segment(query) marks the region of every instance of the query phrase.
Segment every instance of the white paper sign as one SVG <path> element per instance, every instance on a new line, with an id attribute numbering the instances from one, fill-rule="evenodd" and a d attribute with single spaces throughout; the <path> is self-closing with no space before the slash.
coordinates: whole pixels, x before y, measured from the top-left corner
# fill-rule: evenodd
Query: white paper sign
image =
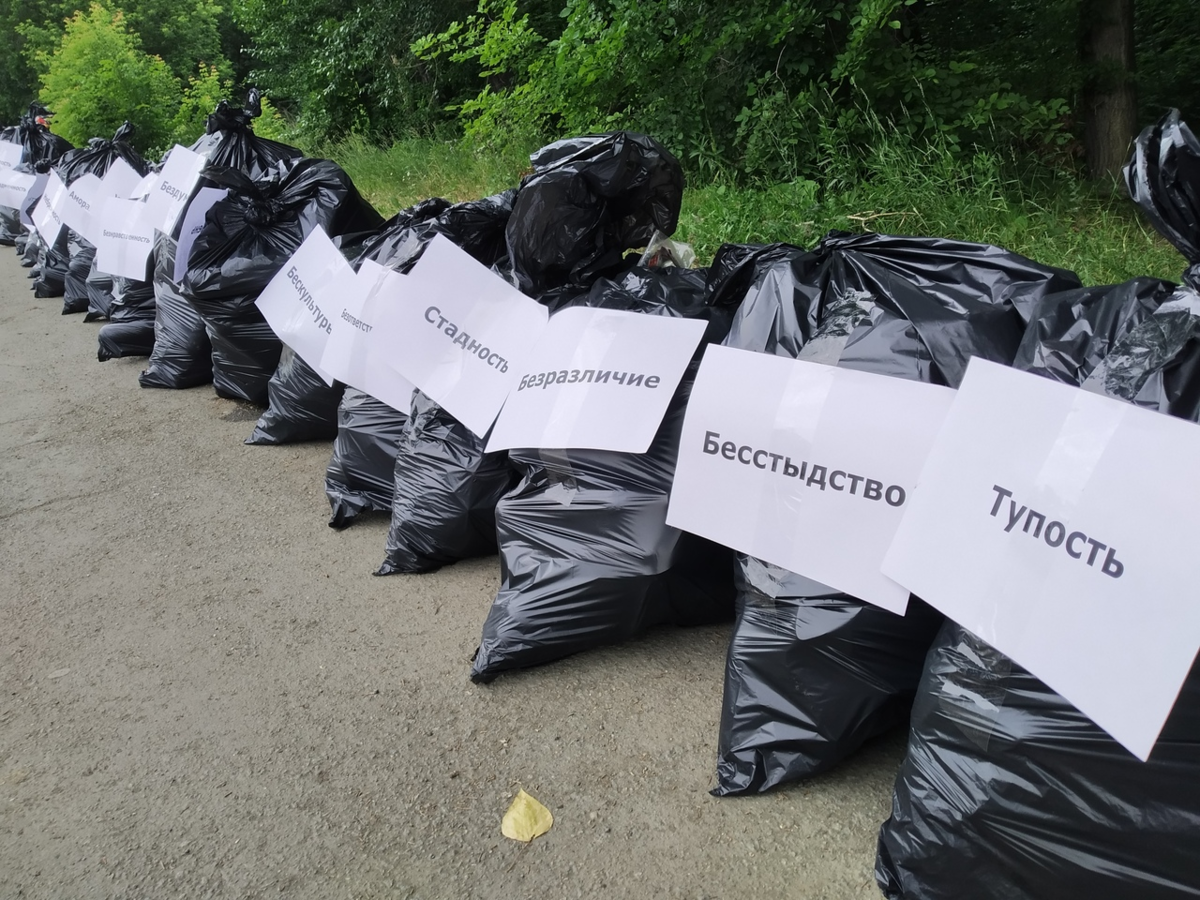
<path id="1" fill-rule="evenodd" d="M 160 175 L 147 199 L 147 213 L 150 223 L 159 230 L 170 234 L 184 209 L 206 162 L 205 158 L 179 145 L 175 145 L 162 168 Z"/>
<path id="2" fill-rule="evenodd" d="M 194 244 L 205 223 L 205 218 L 209 209 L 228 194 L 227 189 L 206 187 L 199 190 L 189 206 L 185 215 L 178 242 L 173 277 L 176 283 L 181 282 L 186 272 Z"/>
<path id="3" fill-rule="evenodd" d="M 643 454 L 649 448 L 673 394 L 705 332 L 706 322 L 623 311 L 579 307 L 566 309 L 552 316 L 497 420 L 487 446 L 488 452 L 516 448 L 594 449 Z"/>
<path id="4" fill-rule="evenodd" d="M 69 185 L 65 193 L 59 195 L 56 211 L 64 224 L 94 244 L 95 231 L 94 225 L 98 220 L 99 208 L 104 196 L 102 182 L 96 175 L 89 173 L 81 176 Z"/>
<path id="5" fill-rule="evenodd" d="M 32 216 L 33 209 L 43 195 L 48 179 L 48 174 L 43 173 L 35 175 L 35 180 L 33 185 L 29 190 L 23 202 L 19 208 L 20 212 L 20 219 L 23 225 L 32 229 L 36 228 Z"/>
<path id="6" fill-rule="evenodd" d="M 20 164 L 23 154 L 23 146 L 9 141 L 0 141 L 0 170 L 6 169 L 10 169 Z"/>
<path id="7" fill-rule="evenodd" d="M 399 292 L 394 301 L 381 304 L 375 336 L 394 349 L 389 364 L 478 436 L 486 435 L 548 321 L 547 309 L 514 288 L 440 234 L 433 239 L 407 277 L 391 284 Z"/>
<path id="8" fill-rule="evenodd" d="M 321 227 L 317 226 L 275 276 L 256 300 L 256 304 L 277 336 L 290 347 L 332 386 L 333 380 L 322 368 L 322 358 L 332 327 L 333 311 L 324 298 L 334 298 L 354 282 L 357 275 Z"/>
<path id="9" fill-rule="evenodd" d="M 154 228 L 144 219 L 144 202 L 108 196 L 104 201 L 96 243 L 96 267 L 101 272 L 140 281 L 147 279 L 147 261 L 153 248 Z"/>
<path id="10" fill-rule="evenodd" d="M 667 523 L 762 559 L 901 615 L 907 609 L 908 591 L 878 570 L 929 450 L 955 394 L 949 388 L 770 355 L 710 345 L 706 352 L 687 407 Z"/>
<path id="11" fill-rule="evenodd" d="M 128 195 L 128 199 L 142 199 L 148 196 L 157 183 L 160 174 L 152 170 L 138 182 Z"/>
<path id="12" fill-rule="evenodd" d="M 34 185 L 36 181 L 36 175 L 16 171 L 11 169 L 0 168 L 0 207 L 6 207 L 12 209 L 20 209 L 24 203 L 29 191 Z"/>
<path id="13" fill-rule="evenodd" d="M 102 179 L 105 195 L 128 199 L 143 179 L 124 159 L 117 156 L 112 162 L 108 170 Z"/>
<path id="14" fill-rule="evenodd" d="M 67 188 L 56 172 L 50 171 L 44 192 L 32 215 L 32 219 L 37 230 L 47 244 L 53 246 L 56 241 L 64 223 L 56 207 L 61 204 L 62 198 L 67 194 Z"/>
<path id="15" fill-rule="evenodd" d="M 368 259 L 362 265 L 353 282 L 338 285 L 325 300 L 328 308 L 332 310 L 332 327 L 321 361 L 321 368 L 335 379 L 365 392 L 394 408 L 407 413 L 415 386 L 396 371 L 388 361 L 395 348 L 373 339 L 380 303 L 396 302 L 403 289 L 389 283 L 407 277 Z"/>
<path id="16" fill-rule="evenodd" d="M 973 360 L 882 567 L 886 573 L 1040 678 L 1140 759 L 1149 755 L 1200 647 L 1200 603 L 1195 602 L 1200 576 L 1200 426 L 994 364 Z"/>

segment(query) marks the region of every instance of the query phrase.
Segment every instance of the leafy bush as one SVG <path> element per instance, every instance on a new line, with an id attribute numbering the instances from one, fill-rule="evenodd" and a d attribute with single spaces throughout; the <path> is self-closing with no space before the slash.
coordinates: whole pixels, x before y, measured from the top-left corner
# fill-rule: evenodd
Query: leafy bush
<path id="1" fill-rule="evenodd" d="M 168 140 L 181 95 L 181 85 L 161 58 L 142 52 L 137 36 L 128 29 L 123 14 L 94 2 L 88 11 L 79 11 L 69 19 L 56 51 L 39 55 L 42 85 L 39 99 L 55 113 L 55 131 L 78 145 L 95 136 L 111 136 L 126 119 L 136 127 L 134 142 L 143 152 L 162 147 Z"/>
<path id="2" fill-rule="evenodd" d="M 626 128 L 649 132 L 680 153 L 691 170 L 702 175 L 744 175 L 782 181 L 818 174 L 823 130 L 869 139 L 874 115 L 916 139 L 939 135 L 952 145 L 1005 142 L 1012 138 L 1055 142 L 1064 106 L 1062 99 L 1031 100 L 967 58 L 946 58 L 910 28 L 908 9 L 918 0 L 746 0 L 739 4 L 698 4 L 685 0 L 567 0 L 559 34 L 539 34 L 519 0 L 481 0 L 475 14 L 417 42 L 411 48 L 422 58 L 476 66 L 486 83 L 476 96 L 458 106 L 468 134 L 487 147 L 594 130 Z"/>

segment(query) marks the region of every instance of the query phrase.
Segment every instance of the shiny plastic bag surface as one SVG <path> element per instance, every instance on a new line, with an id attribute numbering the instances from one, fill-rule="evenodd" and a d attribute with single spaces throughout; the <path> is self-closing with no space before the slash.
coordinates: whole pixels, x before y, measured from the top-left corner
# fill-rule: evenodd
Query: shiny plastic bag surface
<path id="1" fill-rule="evenodd" d="M 212 348 L 200 315 L 183 297 L 173 279 L 177 242 L 168 235 L 156 231 L 152 285 L 155 301 L 153 346 L 147 368 L 138 376 L 141 386 L 182 389 L 212 383 Z"/>
<path id="2" fill-rule="evenodd" d="M 394 495 L 394 477 L 398 448 L 408 420 L 408 411 L 401 412 L 359 390 L 348 387 L 344 393 L 337 412 L 337 430 L 332 457 L 326 471 L 326 492 L 331 508 L 330 526 L 336 528 L 348 527 L 358 515 L 368 511 L 391 513 Z"/>
<path id="3" fill-rule="evenodd" d="M 505 670 L 541 664 L 627 638 L 659 624 L 691 625 L 720 621 L 733 613 L 732 551 L 666 525 L 666 513 L 685 408 L 696 366 L 694 362 L 673 398 L 647 453 L 635 454 L 582 450 L 514 450 L 509 454 L 522 479 L 496 506 L 496 524 L 501 560 L 501 586 L 487 617 L 471 674 L 473 681 L 488 681 Z M 613 280 L 600 280 L 587 293 L 556 303 L 557 308 L 580 305 L 709 320 L 706 341 L 719 340 L 726 334 L 736 297 L 729 299 L 711 289 L 706 270 L 648 269 L 638 267 Z"/>
<path id="4" fill-rule="evenodd" d="M 614 132 L 556 141 L 529 157 L 534 171 L 522 180 L 507 228 L 509 262 L 517 288 L 532 296 L 566 284 L 589 285 L 599 276 L 612 274 L 621 267 L 623 254 L 630 249 L 647 247 L 657 231 L 669 236 L 676 229 L 684 185 L 682 170 L 674 156 L 650 136 L 629 132 Z"/>
<path id="5" fill-rule="evenodd" d="M 730 346 L 928 383 L 956 386 L 973 355 L 1008 365 L 1016 354 L 1025 320 L 1045 293 L 1079 284 L 1071 273 L 1045 267 L 996 247 L 941 239 L 831 233 L 812 253 L 782 246 L 761 252 L 751 283 L 725 344 Z M 738 555 L 738 617 L 727 660 L 715 795 L 761 791 L 828 770 L 869 740 L 905 722 L 927 651 L 942 617 L 914 597 L 904 618 L 765 562 Z"/>

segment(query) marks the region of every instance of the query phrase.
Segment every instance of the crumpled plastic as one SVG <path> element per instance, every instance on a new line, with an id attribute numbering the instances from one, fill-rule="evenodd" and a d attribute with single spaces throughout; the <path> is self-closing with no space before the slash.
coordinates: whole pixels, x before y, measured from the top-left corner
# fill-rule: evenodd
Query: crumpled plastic
<path id="1" fill-rule="evenodd" d="M 509 455 L 522 480 L 497 503 L 495 526 L 500 548 L 501 586 L 486 619 L 470 677 L 477 682 L 490 681 L 503 671 L 546 663 L 571 654 L 621 641 L 657 624 L 693 625 L 721 621 L 733 612 L 732 551 L 666 525 L 666 512 L 686 403 L 697 370 L 694 362 L 673 397 L 648 451 L 642 455 L 589 450 L 513 450 Z M 708 319 L 705 341 L 720 340 L 728 330 L 732 309 L 740 298 L 721 293 L 704 270 L 636 268 L 613 281 L 602 279 L 583 295 L 559 298 L 555 308 L 583 305 L 669 316 Z"/>
<path id="2" fill-rule="evenodd" d="M 1200 896 L 1194 841 L 1200 816 L 1200 670 L 1193 667 L 1148 762 L 1141 762 L 1044 683 L 962 627 L 948 622 L 930 653 L 913 710 L 908 752 L 896 782 L 891 816 L 880 829 L 876 881 L 890 900 L 949 900 L 967 895 L 982 900 L 1038 900 L 1063 897 L 1163 900 Z M 1017 368 L 1149 409 L 1200 423 L 1200 284 L 1186 280 L 1179 288 L 1157 279 L 1141 278 L 1118 285 L 1088 288 L 1047 296 L 1037 306 L 1016 358 Z M 1140 197 L 1162 210 L 1171 182 L 1153 178 L 1135 185 Z M 1141 165 L 1144 133 L 1132 168 L 1137 178 L 1148 177 Z"/>
<path id="3" fill-rule="evenodd" d="M 139 384 L 144 387 L 182 389 L 212 383 L 212 349 L 202 318 L 190 303 L 183 297 L 173 279 L 177 241 L 169 235 L 156 231 L 152 283 L 155 300 L 154 341 L 147 367 L 139 376 Z"/>
<path id="4" fill-rule="evenodd" d="M 348 388 L 338 411 L 338 432 L 326 474 L 326 491 L 331 507 L 330 527 L 348 527 L 364 511 L 392 512 L 397 451 L 408 421 L 409 407 L 399 410 L 356 389 Z M 489 266 L 504 254 L 504 230 L 515 193 L 510 191 L 493 197 L 453 205 L 441 198 L 430 198 L 397 213 L 373 236 L 365 241 L 358 257 L 351 263 L 356 272 L 367 259 L 404 274 L 411 269 L 435 234 L 443 234 L 484 264 Z"/>
<path id="5" fill-rule="evenodd" d="M 683 170 L 673 155 L 654 139 L 642 134 L 621 131 L 557 141 L 538 150 L 529 158 L 534 171 L 522 180 L 507 230 L 509 262 L 515 285 L 531 297 L 568 284 L 588 286 L 599 276 L 613 274 L 621 268 L 624 251 L 648 246 L 657 231 L 670 236 L 677 226 L 684 185 Z"/>
<path id="6" fill-rule="evenodd" d="M 331 509 L 330 526 L 338 529 L 349 526 L 362 513 L 372 511 L 391 513 L 394 495 L 394 476 L 396 456 L 408 419 L 408 411 L 401 412 L 356 388 L 347 387 L 338 408 L 337 429 L 332 456 L 327 468 L 325 486 Z"/>
<path id="7" fill-rule="evenodd" d="M 277 366 L 282 345 L 254 303 L 260 293 L 313 229 L 320 225 L 335 242 L 356 243 L 381 226 L 383 219 L 358 192 L 345 172 L 331 160 L 305 159 L 280 161 L 267 177 L 256 181 L 233 169 L 206 170 L 208 178 L 229 189 L 229 194 L 211 208 L 193 247 L 180 292 L 200 312 L 213 347 L 213 383 L 218 395 L 268 406 L 268 383 Z"/>
<path id="8" fill-rule="evenodd" d="M 154 344 L 156 309 L 154 288 L 151 282 L 115 277 L 113 281 L 113 298 L 109 313 L 109 323 L 98 330 L 98 360 L 103 361 L 108 359 L 135 356 L 150 356 Z"/>
<path id="9" fill-rule="evenodd" d="M 392 484 L 391 520 L 384 559 L 376 575 L 427 572 L 463 559 L 495 552 L 494 508 L 497 501 L 515 479 L 505 453 L 484 454 L 484 442 L 418 390 L 413 396 L 396 450 Z M 375 240 L 364 245 L 363 256 L 402 273 L 409 271 L 436 234 L 443 235 L 485 265 L 495 266 L 505 255 L 504 233 L 514 201 L 512 190 L 500 194 L 443 208 L 440 200 L 427 201 L 397 216 Z"/>
<path id="10" fill-rule="evenodd" d="M 62 314 L 87 313 L 89 306 L 89 297 L 88 280 L 92 273 L 97 248 L 72 230 L 65 229 L 68 262 L 63 278 L 63 303 Z"/>
<path id="11" fill-rule="evenodd" d="M 245 443 L 252 445 L 277 445 L 302 441 L 331 440 L 337 436 L 337 414 L 344 388 L 341 383 L 327 384 L 317 372 L 288 346 L 284 344 L 277 368 L 268 383 L 268 408 L 258 420 L 252 433 Z"/>
<path id="12" fill-rule="evenodd" d="M 1046 267 L 996 247 L 949 240 L 831 232 L 811 253 L 780 245 L 759 250 L 742 262 L 739 282 L 752 281 L 725 342 L 729 346 L 929 383 L 957 386 L 973 355 L 1008 365 L 1017 352 L 1025 320 L 1048 292 L 1079 285 L 1072 273 Z M 779 567 L 739 553 L 737 618 L 727 660 L 718 758 L 716 796 L 759 792 L 830 769 L 872 738 L 905 722 L 926 654 L 943 618 L 915 597 L 902 617 Z"/>
<path id="13" fill-rule="evenodd" d="M 1136 140 L 1133 156 L 1122 172 L 1131 198 L 1140 206 L 1159 233 L 1169 240 L 1191 264 L 1200 263 L 1200 142 L 1182 119 L 1178 109 L 1171 109 L 1160 121 L 1144 130 Z"/>
<path id="14" fill-rule="evenodd" d="M 206 133 L 194 142 L 189 149 L 207 158 L 209 165 L 215 168 L 232 168 L 255 180 L 268 176 L 280 161 L 301 158 L 304 153 L 298 148 L 254 135 L 252 120 L 261 115 L 261 95 L 256 88 L 248 92 L 246 107 L 240 109 L 230 104 L 228 100 L 221 100 L 206 120 Z"/>

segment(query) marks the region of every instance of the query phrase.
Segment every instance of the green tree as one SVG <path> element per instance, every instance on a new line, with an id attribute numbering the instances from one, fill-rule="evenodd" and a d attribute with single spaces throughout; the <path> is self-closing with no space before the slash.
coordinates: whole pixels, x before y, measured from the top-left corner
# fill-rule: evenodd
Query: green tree
<path id="1" fill-rule="evenodd" d="M 171 123 L 180 104 L 180 83 L 163 60 L 142 51 L 137 36 L 129 30 L 123 14 L 95 3 L 85 12 L 78 12 L 68 20 L 58 47 L 52 52 L 39 54 L 42 88 L 38 97 L 56 113 L 55 130 L 78 146 L 94 136 L 109 136 L 127 119 L 136 126 L 135 143 L 143 152 L 162 148 L 171 133 Z"/>
<path id="2" fill-rule="evenodd" d="M 139 36 L 144 52 L 162 57 L 181 82 L 198 74 L 200 66 L 215 66 L 223 77 L 239 85 L 247 72 L 247 61 L 241 49 L 248 39 L 234 23 L 228 5 L 217 0 L 118 0 L 106 3 L 111 9 L 124 11 L 126 26 Z M 26 107 L 36 91 L 38 80 L 37 60 L 55 49 L 61 40 L 66 20 L 87 7 L 87 0 L 0 0 L 0 33 L 11 35 L 7 52 L 0 57 L 0 120 L 13 120 Z"/>

